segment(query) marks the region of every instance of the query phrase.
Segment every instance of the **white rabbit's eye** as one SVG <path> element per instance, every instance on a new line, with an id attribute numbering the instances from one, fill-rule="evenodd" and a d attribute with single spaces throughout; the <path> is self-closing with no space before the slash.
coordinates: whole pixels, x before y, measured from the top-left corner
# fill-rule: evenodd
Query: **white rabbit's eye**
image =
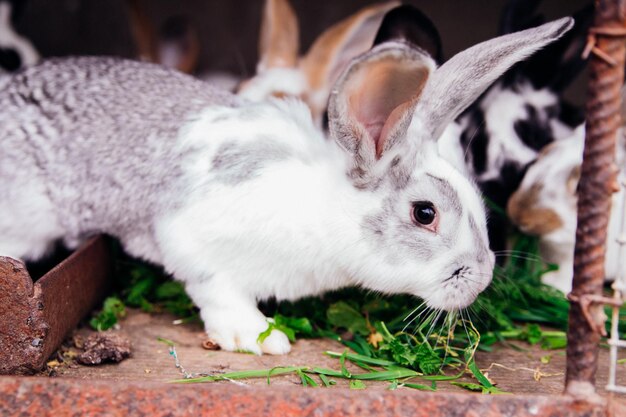
<path id="1" fill-rule="evenodd" d="M 436 225 L 436 221 L 437 213 L 432 203 L 430 202 L 415 202 L 413 206 L 412 214 L 413 220 L 416 224 L 424 226 L 430 226 L 429 229 Z"/>

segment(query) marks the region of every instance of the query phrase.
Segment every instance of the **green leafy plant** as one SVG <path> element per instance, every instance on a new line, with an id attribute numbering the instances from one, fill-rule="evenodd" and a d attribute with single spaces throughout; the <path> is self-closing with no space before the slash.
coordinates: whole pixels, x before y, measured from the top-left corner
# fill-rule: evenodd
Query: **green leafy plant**
<path id="1" fill-rule="evenodd" d="M 90 319 L 90 326 L 96 330 L 101 331 L 112 328 L 118 321 L 118 320 L 126 315 L 126 309 L 124 303 L 118 298 L 114 296 L 105 299 L 101 310 Z"/>
<path id="2" fill-rule="evenodd" d="M 281 331 L 286 335 L 291 342 L 295 342 L 297 333 L 304 336 L 311 336 L 313 333 L 313 329 L 310 321 L 306 318 L 300 318 L 286 317 L 279 314 L 276 314 L 273 318 L 268 321 L 268 328 L 258 336 L 258 342 L 261 343 L 269 336 L 274 329 Z"/>
<path id="3" fill-rule="evenodd" d="M 99 331 L 108 329 L 114 326 L 126 314 L 114 313 L 118 310 L 125 312 L 125 307 L 139 308 L 144 311 L 151 313 L 168 312 L 177 316 L 186 321 L 198 320 L 197 309 L 186 293 L 181 283 L 174 281 L 159 268 L 137 261 L 129 259 L 119 252 L 118 246 L 112 245 L 113 252 L 117 253 L 117 258 L 115 272 L 115 294 L 112 298 L 115 302 L 106 300 L 101 311 L 90 320 L 91 327 Z"/>

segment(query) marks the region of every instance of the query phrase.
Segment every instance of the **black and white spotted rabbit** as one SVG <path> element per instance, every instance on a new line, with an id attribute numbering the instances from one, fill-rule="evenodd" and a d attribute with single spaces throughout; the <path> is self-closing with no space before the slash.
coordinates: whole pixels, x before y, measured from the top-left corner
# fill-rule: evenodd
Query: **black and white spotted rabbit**
<path id="1" fill-rule="evenodd" d="M 508 71 L 471 106 L 462 114 L 440 140 L 443 155 L 453 155 L 453 160 L 464 160 L 470 174 L 486 197 L 499 208 L 504 209 L 512 194 L 517 190 L 529 165 L 536 160 L 541 150 L 550 143 L 571 137 L 575 129 L 584 119 L 582 110 L 568 103 L 563 97 L 563 91 L 581 71 L 585 64 L 582 53 L 593 14 L 593 8 L 588 6 L 574 14 L 575 24 L 572 30 L 559 40 L 525 61 L 518 64 Z M 502 34 L 509 33 L 535 26 L 543 22 L 543 17 L 534 12 L 541 0 L 511 0 L 504 9 L 500 30 Z M 498 250 L 506 248 L 506 235 L 508 219 L 493 211 L 489 219 L 491 249 Z"/>

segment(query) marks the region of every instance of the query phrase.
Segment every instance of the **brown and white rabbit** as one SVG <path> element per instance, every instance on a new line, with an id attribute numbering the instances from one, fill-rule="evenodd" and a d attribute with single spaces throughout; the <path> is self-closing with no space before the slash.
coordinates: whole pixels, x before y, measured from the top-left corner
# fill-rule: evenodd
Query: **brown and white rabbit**
<path id="1" fill-rule="evenodd" d="M 273 97 L 298 97 L 310 107 L 314 120 L 318 126 L 322 127 L 322 119 L 328 104 L 328 98 L 334 83 L 353 58 L 367 51 L 371 48 L 377 30 L 386 12 L 397 6 L 399 2 L 393 1 L 369 6 L 335 24 L 323 32 L 303 56 L 299 56 L 299 25 L 297 17 L 288 0 L 265 0 L 259 44 L 259 59 L 256 75 L 239 86 L 238 95 L 253 101 L 261 101 Z"/>
<path id="2" fill-rule="evenodd" d="M 522 232 L 540 237 L 540 255 L 545 261 L 559 265 L 559 269 L 542 275 L 542 281 L 566 293 L 571 290 L 573 271 L 573 263 L 577 218 L 577 188 L 582 160 L 585 131 L 582 124 L 572 137 L 552 143 L 542 150 L 537 159 L 528 169 L 518 190 L 512 195 L 507 207 L 507 214 Z M 618 244 L 617 239 L 620 233 L 621 222 L 625 214 L 623 203 L 624 190 L 622 185 L 619 192 L 613 194 L 606 249 L 605 270 L 607 280 L 614 280 L 617 275 Z M 619 170 L 619 183 L 626 181 L 626 141 L 620 129 L 616 151 L 616 160 Z"/>
<path id="3" fill-rule="evenodd" d="M 43 256 L 55 240 L 62 239 L 73 247 L 95 233 L 106 233 L 119 239 L 127 253 L 161 265 L 183 284 L 200 311 L 207 332 L 223 349 L 282 354 L 291 350 L 287 337 L 276 329 L 260 344 L 257 336 L 269 326 L 256 301 L 268 298 L 291 299 L 352 285 L 386 293 L 407 293 L 422 297 L 431 308 L 452 310 L 468 306 L 491 281 L 494 255 L 489 251 L 484 207 L 475 185 L 437 154 L 437 139 L 446 126 L 512 65 L 562 36 L 572 27 L 572 19 L 564 18 L 539 27 L 487 41 L 461 52 L 438 69 L 428 54 L 403 42 L 385 42 L 353 60 L 332 89 L 329 107 L 329 128 L 333 140 L 327 140 L 313 122 L 307 105 L 294 99 L 252 103 L 179 72 L 151 64 L 110 58 L 80 58 L 52 60 L 0 80 L 0 254 L 30 260 Z"/>
<path id="4" fill-rule="evenodd" d="M 129 25 L 136 45 L 138 58 L 143 61 L 158 63 L 168 68 L 173 68 L 188 74 L 192 74 L 196 71 L 200 50 L 200 43 L 196 29 L 186 17 L 181 15 L 169 16 L 157 30 L 147 14 L 145 0 L 126 0 L 127 11 L 129 19 Z"/>
<path id="5" fill-rule="evenodd" d="M 146 2 L 141 0 L 126 0 L 129 19 L 129 24 L 136 44 L 138 57 L 141 61 L 157 63 L 169 68 L 176 69 L 184 73 L 193 74 L 198 78 L 218 87 L 230 91 L 235 91 L 241 80 L 240 76 L 224 71 L 198 71 L 198 63 L 200 58 L 201 44 L 197 29 L 185 15 L 176 15 L 168 17 L 156 31 L 146 11 Z"/>

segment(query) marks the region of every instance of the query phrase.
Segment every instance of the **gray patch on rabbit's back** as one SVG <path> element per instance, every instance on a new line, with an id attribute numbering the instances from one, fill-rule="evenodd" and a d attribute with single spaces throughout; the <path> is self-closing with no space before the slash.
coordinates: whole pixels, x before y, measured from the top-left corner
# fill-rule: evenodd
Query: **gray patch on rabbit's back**
<path id="1" fill-rule="evenodd" d="M 155 213 L 180 203 L 182 198 L 179 189 L 187 185 L 182 162 L 197 151 L 193 146 L 175 146 L 188 125 L 193 123 L 210 108 L 232 109 L 242 103 L 237 97 L 214 88 L 194 78 L 155 65 L 109 58 L 88 58 L 52 60 L 20 72 L 0 87 L 0 136 L 5 147 L 20 150 L 24 168 L 19 174 L 25 177 L 38 174 L 53 179 L 47 188 L 50 199 L 62 212 L 59 217 L 67 235 L 80 236 L 85 232 L 100 231 L 118 236 L 145 233 Z M 5 164 L 11 154 L 3 150 L 0 154 L 0 165 Z"/>
<path id="2" fill-rule="evenodd" d="M 292 154 L 291 149 L 284 145 L 263 136 L 259 136 L 254 142 L 248 143 L 242 143 L 235 141 L 225 142 L 218 149 L 213 157 L 211 170 L 215 175 L 215 179 L 219 182 L 228 185 L 235 185 L 253 179 L 259 175 L 263 167 L 270 163 L 280 162 L 288 158 Z"/>

